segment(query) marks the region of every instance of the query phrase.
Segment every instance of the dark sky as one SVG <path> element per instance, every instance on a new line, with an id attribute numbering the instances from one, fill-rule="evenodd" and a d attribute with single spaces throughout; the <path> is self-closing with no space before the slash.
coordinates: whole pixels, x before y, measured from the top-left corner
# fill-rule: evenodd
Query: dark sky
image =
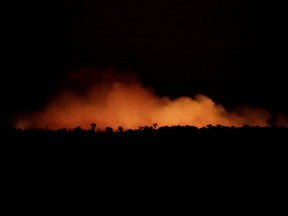
<path id="1" fill-rule="evenodd" d="M 272 111 L 287 113 L 286 97 L 287 87 L 285 76 L 287 70 L 285 54 L 287 48 L 285 31 L 284 6 L 266 1 L 245 1 L 229 0 L 216 1 L 208 0 L 146 1 L 74 0 L 60 1 L 15 1 L 4 7 L 4 22 L 2 26 L 3 60 L 1 78 L 4 117 L 14 112 L 32 110 L 41 106 L 45 100 L 56 92 L 58 80 L 70 71 L 84 69 L 105 69 L 113 67 L 118 73 L 128 70 L 138 74 L 144 84 L 153 87 L 158 95 L 165 95 L 173 97 L 194 95 L 200 93 L 207 95 L 215 101 L 230 107 L 241 105 L 259 106 Z"/>

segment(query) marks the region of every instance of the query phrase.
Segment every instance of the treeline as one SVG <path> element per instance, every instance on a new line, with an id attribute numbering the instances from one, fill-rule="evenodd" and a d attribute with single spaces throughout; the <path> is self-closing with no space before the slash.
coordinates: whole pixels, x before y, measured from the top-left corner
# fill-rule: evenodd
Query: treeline
<path id="1" fill-rule="evenodd" d="M 85 130 L 79 126 L 72 129 L 67 129 L 65 128 L 56 130 L 44 129 L 33 129 L 29 130 L 19 129 L 11 129 L 5 132 L 6 139 L 5 143 L 30 145 L 31 144 L 72 145 L 83 145 L 87 144 L 92 145 L 104 145 L 108 144 L 113 145 L 149 145 L 153 144 L 180 145 L 197 145 L 201 143 L 217 145 L 226 144 L 258 144 L 261 142 L 267 144 L 268 142 L 273 143 L 287 143 L 288 127 L 264 126 L 266 127 L 244 125 L 243 127 L 226 126 L 218 125 L 209 125 L 200 128 L 193 126 L 168 126 L 158 127 L 157 123 L 152 126 L 139 126 L 139 128 L 134 130 L 132 129 L 124 130 L 121 126 L 116 130 L 110 127 L 106 127 L 104 131 L 98 130 L 96 132 L 96 124 L 91 124 L 91 129 Z"/>
<path id="2" fill-rule="evenodd" d="M 1 152 L 5 159 L 5 163 L 13 166 L 36 167 L 40 169 L 51 167 L 60 172 L 68 168 L 72 171 L 76 168 L 90 170 L 101 169 L 109 170 L 117 167 L 120 171 L 124 167 L 131 167 L 131 170 L 147 167 L 155 172 L 165 169 L 168 173 L 170 169 L 190 172 L 201 167 L 201 172 L 213 168 L 215 172 L 223 167 L 227 170 L 235 170 L 244 167 L 252 172 L 260 169 L 265 173 L 266 169 L 282 171 L 287 165 L 288 127 L 260 127 L 256 126 L 230 127 L 219 125 L 209 125 L 199 128 L 192 126 L 168 126 L 160 127 L 146 126 L 133 130 L 111 130 L 97 131 L 92 129 L 84 130 L 78 127 L 71 130 L 64 129 L 58 130 L 43 129 L 35 130 L 10 129 L 1 134 Z"/>

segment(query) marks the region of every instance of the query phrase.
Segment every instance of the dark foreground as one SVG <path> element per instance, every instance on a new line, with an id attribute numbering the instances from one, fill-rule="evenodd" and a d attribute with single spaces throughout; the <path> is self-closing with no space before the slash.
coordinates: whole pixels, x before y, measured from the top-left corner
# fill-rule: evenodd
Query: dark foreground
<path id="1" fill-rule="evenodd" d="M 195 197 L 193 203 L 197 205 L 202 204 L 201 211 L 211 209 L 215 211 L 219 206 L 225 210 L 232 207 L 234 212 L 246 212 L 246 208 L 254 207 L 255 212 L 261 210 L 266 212 L 275 213 L 284 202 L 283 196 L 287 191 L 287 143 L 288 128 L 278 127 L 267 127 L 263 128 L 255 127 L 231 128 L 218 126 L 198 129 L 194 127 L 164 127 L 156 130 L 149 128 L 140 130 L 121 132 L 97 132 L 76 130 L 71 132 L 63 130 L 57 131 L 43 130 L 39 131 L 17 130 L 12 129 L 6 130 L 2 137 L 1 145 L 2 167 L 2 179 L 7 181 L 2 184 L 11 196 L 11 189 L 23 195 L 22 200 L 31 193 L 31 188 L 42 196 L 50 195 L 53 200 L 58 199 L 62 202 L 60 194 L 62 190 L 66 197 L 75 197 L 76 191 L 84 192 L 102 200 L 114 198 L 119 201 L 128 195 L 133 202 L 137 203 L 137 198 L 147 196 L 149 202 L 176 202 L 180 200 L 188 202 L 190 198 Z M 208 200 L 212 203 L 207 206 Z M 222 204 L 212 205 L 216 202 Z"/>
<path id="2" fill-rule="evenodd" d="M 212 166 L 216 164 L 225 166 L 250 163 L 254 165 L 263 166 L 265 163 L 267 166 L 276 165 L 282 166 L 287 162 L 288 128 L 284 127 L 250 127 L 248 126 L 239 128 L 218 126 L 199 128 L 188 126 L 163 127 L 156 129 L 146 127 L 140 130 L 132 130 L 121 132 L 99 132 L 79 130 L 71 130 L 73 131 L 61 130 L 56 131 L 50 130 L 17 130 L 13 129 L 7 130 L 2 138 L 1 145 L 3 149 L 2 154 L 14 161 L 23 162 L 31 161 L 36 164 L 41 162 L 45 164 L 62 163 L 75 163 L 99 166 L 105 166 L 110 164 L 121 165 L 157 164 L 168 165 L 182 165 L 186 166 L 199 164 L 200 166 L 208 163 Z"/>

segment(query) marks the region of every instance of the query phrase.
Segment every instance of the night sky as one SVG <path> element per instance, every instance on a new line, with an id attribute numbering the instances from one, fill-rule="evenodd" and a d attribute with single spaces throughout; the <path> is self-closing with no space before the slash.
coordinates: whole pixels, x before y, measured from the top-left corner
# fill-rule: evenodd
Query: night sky
<path id="1" fill-rule="evenodd" d="M 271 112 L 282 112 L 288 114 L 286 72 L 287 72 L 286 55 L 287 46 L 285 30 L 286 23 L 284 17 L 283 6 L 265 1 L 250 1 L 246 3 L 240 0 L 204 1 L 185 0 L 169 1 L 142 1 L 78 0 L 60 1 L 22 1 L 10 3 L 4 9 L 4 25 L 2 25 L 3 62 L 1 71 L 2 105 L 2 116 L 6 121 L 11 114 L 36 110 L 57 93 L 65 76 L 73 71 L 90 70 L 106 71 L 111 70 L 120 75 L 127 71 L 136 74 L 144 85 L 152 87 L 157 95 L 173 97 L 186 96 L 191 97 L 200 93 L 208 96 L 216 102 L 232 108 L 242 105 L 264 108 Z"/>

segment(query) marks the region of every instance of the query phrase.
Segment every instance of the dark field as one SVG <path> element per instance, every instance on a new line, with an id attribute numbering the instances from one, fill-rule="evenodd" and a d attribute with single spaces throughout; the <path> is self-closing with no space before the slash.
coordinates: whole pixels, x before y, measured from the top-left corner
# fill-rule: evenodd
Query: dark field
<path id="1" fill-rule="evenodd" d="M 262 211 L 274 213 L 284 206 L 284 200 L 282 196 L 287 192 L 287 142 L 288 128 L 282 127 L 243 127 L 239 128 L 218 126 L 210 126 L 199 129 L 191 126 L 183 127 L 162 127 L 155 129 L 148 127 L 138 130 L 132 130 L 120 132 L 100 132 L 77 130 L 68 131 L 34 130 L 6 130 L 2 137 L 1 147 L 2 163 L 2 175 L 5 182 L 1 184 L 8 190 L 8 196 L 14 196 L 11 190 L 21 194 L 21 200 L 31 193 L 31 188 L 41 197 L 50 197 L 54 200 L 63 201 L 59 194 L 74 200 L 76 194 L 83 194 L 98 198 L 103 201 L 113 199 L 125 201 L 124 197 L 128 195 L 132 203 L 138 203 L 137 197 L 147 198 L 151 202 L 169 201 L 189 202 L 190 197 L 196 200 L 192 202 L 204 210 L 211 209 L 205 205 L 211 202 L 213 209 L 220 208 L 226 211 L 232 208 L 234 212 L 244 212 L 251 207 L 256 211 Z"/>
<path id="2" fill-rule="evenodd" d="M 252 127 L 248 126 L 238 127 L 225 127 L 220 125 L 214 126 L 210 125 L 202 128 L 198 128 L 191 126 L 183 126 L 161 127 L 157 129 L 150 127 L 146 127 L 136 130 L 131 130 L 119 132 L 110 131 L 101 131 L 97 132 L 88 130 L 77 129 L 71 130 L 19 130 L 13 129 L 7 130 L 2 138 L 1 146 L 5 155 L 20 161 L 30 160 L 36 163 L 40 161 L 44 163 L 54 163 L 63 162 L 95 164 L 110 163 L 117 165 L 123 163 L 130 165 L 137 163 L 143 164 L 148 163 L 164 164 L 185 165 L 198 163 L 200 164 L 211 163 L 212 166 L 218 163 L 228 166 L 238 164 L 246 164 L 251 163 L 255 165 L 271 164 L 283 166 L 287 160 L 287 143 L 288 128 L 284 127 Z"/>

